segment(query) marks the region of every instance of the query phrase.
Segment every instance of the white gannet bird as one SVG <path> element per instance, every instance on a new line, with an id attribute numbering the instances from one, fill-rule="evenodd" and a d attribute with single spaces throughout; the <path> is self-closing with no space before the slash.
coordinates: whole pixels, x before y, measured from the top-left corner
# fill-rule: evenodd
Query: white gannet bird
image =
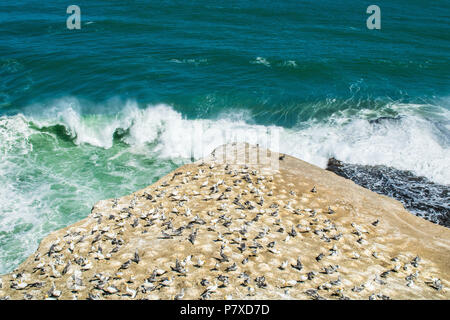
<path id="1" fill-rule="evenodd" d="M 181 293 L 176 294 L 174 298 L 174 300 L 181 300 L 184 296 L 184 288 L 182 288 L 180 292 Z"/>
<path id="2" fill-rule="evenodd" d="M 132 298 L 130 299 L 134 299 L 136 296 L 136 290 L 131 289 L 127 286 L 126 285 L 126 290 L 127 294 L 125 295 L 128 295 Z"/>
<path id="3" fill-rule="evenodd" d="M 199 258 L 198 257 L 196 266 L 200 267 L 204 265 L 205 261 L 204 261 Z"/>
<path id="4" fill-rule="evenodd" d="M 186 264 L 187 264 L 191 261 L 192 257 L 192 255 L 190 255 L 186 257 L 181 263 L 182 266 L 186 266 Z"/>
<path id="5" fill-rule="evenodd" d="M 298 256 L 297 261 L 295 265 L 293 264 L 292 263 L 292 268 L 296 269 L 300 271 L 303 269 L 303 265 L 302 265 L 300 257 L 299 258 Z"/>
<path id="6" fill-rule="evenodd" d="M 202 182 L 201 188 L 203 188 L 207 186 L 208 184 L 208 180 L 206 180 L 203 184 Z"/>
<path id="7" fill-rule="evenodd" d="M 279 268 L 282 270 L 285 270 L 288 264 L 288 261 L 286 260 L 282 262 Z"/>
<path id="8" fill-rule="evenodd" d="M 163 286 L 169 286 L 171 285 L 173 281 L 172 278 L 167 278 L 163 280 L 163 282 L 162 280 L 160 284 Z"/>

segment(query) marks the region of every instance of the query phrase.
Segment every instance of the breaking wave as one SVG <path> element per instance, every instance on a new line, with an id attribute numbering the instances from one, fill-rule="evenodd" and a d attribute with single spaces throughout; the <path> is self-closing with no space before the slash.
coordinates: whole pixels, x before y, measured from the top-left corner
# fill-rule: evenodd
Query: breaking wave
<path id="1" fill-rule="evenodd" d="M 325 168 L 329 158 L 333 157 L 348 163 L 367 165 L 384 165 L 403 170 L 407 170 L 441 184 L 447 184 L 450 180 L 450 113 L 447 109 L 425 105 L 395 104 L 388 106 L 390 110 L 395 110 L 397 116 L 387 115 L 381 111 L 363 110 L 356 112 L 344 111 L 336 112 L 327 119 L 319 121 L 311 120 L 290 128 L 275 126 L 267 126 L 251 123 L 251 115 L 245 112 L 232 115 L 221 115 L 215 119 L 189 119 L 167 104 L 150 105 L 141 109 L 136 102 L 128 101 L 118 113 L 81 115 L 79 103 L 76 99 L 58 101 L 46 115 L 2 117 L 1 123 L 4 131 L 6 123 L 17 123 L 10 127 L 11 132 L 1 134 L 9 137 L 2 139 L 8 146 L 15 129 L 18 136 L 44 132 L 57 138 L 70 139 L 77 145 L 88 144 L 92 146 L 108 149 L 117 141 L 133 146 L 150 146 L 147 151 L 155 152 L 162 158 L 196 158 L 209 153 L 220 144 L 227 143 L 231 133 L 234 140 L 256 143 L 266 147 L 264 137 L 269 130 L 277 130 L 279 134 L 279 150 Z M 16 139 L 17 144 L 24 144 L 27 139 Z"/>

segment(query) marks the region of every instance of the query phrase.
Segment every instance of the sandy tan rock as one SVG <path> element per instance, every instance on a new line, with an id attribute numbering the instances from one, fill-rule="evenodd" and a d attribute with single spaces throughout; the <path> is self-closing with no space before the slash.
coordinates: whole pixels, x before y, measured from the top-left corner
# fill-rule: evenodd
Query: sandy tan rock
<path id="1" fill-rule="evenodd" d="M 225 147 L 220 147 L 208 159 L 180 167 L 147 188 L 121 198 L 101 201 L 95 205 L 87 218 L 75 224 L 52 233 L 43 240 L 36 252 L 11 273 L 0 277 L 0 298 L 11 299 L 318 299 L 449 299 L 450 263 L 450 230 L 417 217 L 406 211 L 398 201 L 376 194 L 332 173 L 290 156 L 284 156 L 277 171 L 264 166 L 225 165 L 217 161 Z"/>

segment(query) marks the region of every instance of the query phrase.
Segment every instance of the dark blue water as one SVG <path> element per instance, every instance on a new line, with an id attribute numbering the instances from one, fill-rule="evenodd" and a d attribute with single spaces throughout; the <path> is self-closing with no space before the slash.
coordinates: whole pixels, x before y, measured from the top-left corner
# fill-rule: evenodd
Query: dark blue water
<path id="1" fill-rule="evenodd" d="M 330 157 L 361 165 L 384 165 L 425 177 L 442 185 L 448 185 L 450 178 L 450 1 L 442 1 L 431 4 L 425 1 L 376 1 L 381 10 L 381 30 L 368 30 L 366 9 L 372 2 L 353 1 L 75 1 L 81 9 L 81 30 L 67 30 L 67 4 L 57 1 L 22 1 L 0 2 L 0 272 L 9 271 L 34 250 L 39 239 L 49 232 L 85 217 L 93 203 L 104 198 L 124 195 L 151 183 L 180 164 L 190 161 L 193 149 L 202 144 L 206 153 L 223 142 L 221 131 L 242 132 L 276 127 L 280 132 L 280 150 L 324 167 Z M 192 132 L 198 125 L 210 131 L 199 139 L 192 139 Z"/>

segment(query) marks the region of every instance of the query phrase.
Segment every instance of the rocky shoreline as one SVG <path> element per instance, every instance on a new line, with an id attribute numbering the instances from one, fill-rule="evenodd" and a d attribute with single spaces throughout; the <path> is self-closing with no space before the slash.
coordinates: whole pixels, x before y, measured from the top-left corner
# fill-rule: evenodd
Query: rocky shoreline
<path id="1" fill-rule="evenodd" d="M 180 167 L 150 186 L 125 197 L 101 201 L 94 206 L 90 215 L 78 223 L 52 233 L 42 240 L 36 252 L 11 273 L 0 277 L 0 299 L 450 299 L 450 230 L 415 216 L 406 211 L 400 202 L 365 189 L 346 179 L 290 156 L 281 155 L 279 170 L 259 165 L 228 165 L 218 161 L 226 146 L 221 146 L 207 159 Z M 256 146 L 242 145 L 238 152 L 261 151 Z"/>
<path id="2" fill-rule="evenodd" d="M 352 181 L 361 186 L 377 193 L 391 197 L 401 202 L 408 211 L 420 217 L 443 226 L 450 228 L 450 186 L 446 185 L 440 185 L 431 181 L 424 177 L 416 176 L 411 171 L 398 170 L 394 168 L 380 165 L 375 166 L 351 164 L 340 161 L 334 158 L 330 158 L 326 169 Z"/>

